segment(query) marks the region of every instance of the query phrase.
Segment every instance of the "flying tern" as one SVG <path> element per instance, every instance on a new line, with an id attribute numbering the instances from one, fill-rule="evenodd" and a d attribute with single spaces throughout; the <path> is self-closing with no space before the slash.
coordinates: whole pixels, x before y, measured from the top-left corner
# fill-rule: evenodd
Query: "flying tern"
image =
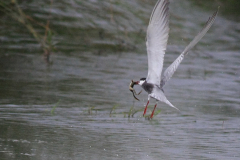
<path id="1" fill-rule="evenodd" d="M 134 81 L 131 82 L 129 88 L 133 93 L 134 98 L 138 100 L 134 95 L 135 90 L 133 89 L 134 85 L 140 85 L 148 94 L 148 101 L 144 110 L 143 117 L 146 113 L 150 98 L 156 99 L 156 103 L 150 117 L 151 118 L 153 117 L 155 109 L 157 105 L 158 101 L 163 102 L 176 109 L 179 111 L 180 110 L 169 102 L 164 94 L 163 87 L 171 78 L 181 62 L 188 53 L 201 39 L 211 27 L 217 15 L 219 8 L 208 20 L 203 28 L 189 44 L 183 51 L 175 61 L 162 73 L 163 63 L 168 39 L 169 35 L 169 0 L 158 0 L 152 12 L 147 30 L 146 44 L 147 48 L 148 64 L 148 73 L 147 78 L 142 78 L 138 81 L 134 82 Z"/>

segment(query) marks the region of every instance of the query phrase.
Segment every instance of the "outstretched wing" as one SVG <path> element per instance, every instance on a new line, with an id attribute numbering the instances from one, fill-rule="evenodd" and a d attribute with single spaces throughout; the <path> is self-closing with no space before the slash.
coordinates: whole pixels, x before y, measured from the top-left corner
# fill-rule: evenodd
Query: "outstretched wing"
<path id="1" fill-rule="evenodd" d="M 148 71 L 147 82 L 150 83 L 155 84 L 159 86 L 161 78 L 161 74 L 163 65 L 164 56 L 167 44 L 168 39 L 169 27 L 169 15 L 168 10 L 169 1 L 167 0 L 158 0 L 158 1 L 154 8 L 152 13 L 147 31 L 147 42 L 146 42 L 148 58 Z"/>
<path id="2" fill-rule="evenodd" d="M 198 43 L 210 28 L 212 25 L 217 15 L 219 8 L 218 6 L 218 9 L 209 19 L 206 23 L 202 30 L 197 34 L 197 35 L 184 50 L 176 60 L 166 69 L 163 75 L 160 86 L 163 87 L 168 80 L 170 80 L 170 79 L 176 70 L 183 59 L 185 55 L 187 55 L 190 50 Z"/>

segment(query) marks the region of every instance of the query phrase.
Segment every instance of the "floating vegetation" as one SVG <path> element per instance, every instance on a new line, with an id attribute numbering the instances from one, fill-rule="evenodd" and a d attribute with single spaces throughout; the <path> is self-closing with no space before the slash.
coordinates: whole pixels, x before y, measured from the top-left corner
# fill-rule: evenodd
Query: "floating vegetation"
<path id="1" fill-rule="evenodd" d="M 124 118 L 127 118 L 134 117 L 135 114 L 141 112 L 141 115 L 144 109 L 143 108 L 141 109 L 134 109 L 134 106 L 131 106 L 128 112 L 117 112 L 116 109 L 119 105 L 117 104 L 118 105 L 114 105 L 110 112 L 110 117 L 112 117 L 114 115 L 123 115 Z M 158 115 L 161 111 L 162 110 L 157 110 L 154 112 L 154 116 Z M 147 119 L 150 119 L 151 114 L 147 115 L 143 116 Z M 155 106 L 149 106 L 149 108 L 153 108 Z"/>
<path id="2" fill-rule="evenodd" d="M 136 110 L 135 111 L 134 106 L 132 106 L 129 111 L 128 114 L 128 118 L 133 117 L 137 112 L 141 111 L 142 112 L 144 110 L 140 109 Z"/>
<path id="3" fill-rule="evenodd" d="M 92 115 L 92 111 L 95 111 L 96 115 L 98 110 L 99 109 L 95 109 L 94 105 L 93 107 L 91 107 L 87 110 L 89 115 Z"/>
<path id="4" fill-rule="evenodd" d="M 60 99 L 52 108 L 50 113 L 52 114 L 50 115 L 54 115 L 54 112 L 57 106 L 59 105 L 60 101 Z"/>
<path id="5" fill-rule="evenodd" d="M 118 104 L 117 104 L 113 106 L 110 112 L 110 116 L 111 118 L 112 114 L 116 114 L 116 107 L 120 105 Z"/>
<path id="6" fill-rule="evenodd" d="M 131 117 L 133 118 L 135 114 L 140 113 L 141 117 L 142 115 L 142 111 L 143 113 L 144 108 L 138 109 L 134 109 L 134 106 L 131 106 L 129 110 L 130 111 L 122 112 L 117 112 L 117 108 L 119 105 L 120 104 L 115 104 L 111 109 L 109 115 L 111 117 L 119 117 L 123 116 L 125 118 L 131 118 Z M 86 110 L 84 111 L 85 115 L 87 113 L 90 115 L 94 114 L 93 113 L 94 110 L 96 115 L 97 113 L 100 109 L 96 109 L 95 106 L 91 106 L 93 107 L 90 107 Z M 154 112 L 154 116 L 158 115 L 161 111 L 162 110 L 157 110 Z M 148 115 L 143 116 L 146 117 L 144 118 L 150 120 L 151 113 Z M 150 106 L 148 107 L 152 109 L 155 106 Z"/>

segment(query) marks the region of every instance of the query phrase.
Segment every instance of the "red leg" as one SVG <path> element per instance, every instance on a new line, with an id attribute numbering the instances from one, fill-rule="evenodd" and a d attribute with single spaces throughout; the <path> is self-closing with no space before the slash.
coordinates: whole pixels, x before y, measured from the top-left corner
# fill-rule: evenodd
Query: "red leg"
<path id="1" fill-rule="evenodd" d="M 149 99 L 144 110 L 143 117 L 146 113 L 149 102 Z"/>
<path id="2" fill-rule="evenodd" d="M 156 103 L 154 107 L 154 108 L 150 117 L 152 120 L 154 113 L 155 109 L 157 105 Z"/>

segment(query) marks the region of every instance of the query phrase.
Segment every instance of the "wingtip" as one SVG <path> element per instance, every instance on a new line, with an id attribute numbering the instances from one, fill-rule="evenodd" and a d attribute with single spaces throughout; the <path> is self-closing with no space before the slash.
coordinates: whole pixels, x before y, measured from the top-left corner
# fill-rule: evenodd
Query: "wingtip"
<path id="1" fill-rule="evenodd" d="M 220 9 L 220 6 L 218 6 L 217 11 L 212 15 L 214 16 L 215 14 L 215 17 L 218 13 Z"/>

